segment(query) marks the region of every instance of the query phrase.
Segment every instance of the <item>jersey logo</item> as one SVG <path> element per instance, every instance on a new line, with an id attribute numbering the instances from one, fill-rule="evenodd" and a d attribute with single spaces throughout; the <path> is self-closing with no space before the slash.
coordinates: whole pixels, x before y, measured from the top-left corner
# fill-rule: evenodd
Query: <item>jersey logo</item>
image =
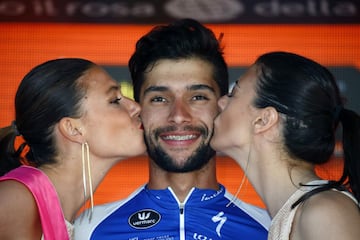
<path id="1" fill-rule="evenodd" d="M 217 215 L 212 217 L 212 221 L 216 223 L 217 222 L 219 222 L 216 228 L 216 232 L 219 237 L 221 237 L 221 233 L 220 232 L 223 225 L 227 220 L 227 217 L 223 216 L 224 214 L 224 212 L 219 212 Z"/>
<path id="2" fill-rule="evenodd" d="M 161 216 L 159 213 L 151 209 L 144 209 L 134 213 L 129 217 L 128 222 L 130 226 L 136 229 L 145 229 L 150 228 L 154 226 L 158 223 L 160 222 Z"/>

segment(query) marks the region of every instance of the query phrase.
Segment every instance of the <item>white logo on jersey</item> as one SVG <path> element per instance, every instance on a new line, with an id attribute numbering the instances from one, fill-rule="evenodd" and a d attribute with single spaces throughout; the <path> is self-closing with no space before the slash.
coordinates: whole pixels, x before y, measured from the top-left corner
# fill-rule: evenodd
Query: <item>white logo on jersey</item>
<path id="1" fill-rule="evenodd" d="M 161 215 L 157 212 L 155 210 L 149 209 L 143 209 L 134 213 L 128 218 L 128 222 L 130 226 L 136 229 L 145 229 L 150 228 L 154 226 L 158 223 L 159 223 L 161 219 Z"/>
<path id="2" fill-rule="evenodd" d="M 221 237 L 221 233 L 220 232 L 222 227 L 227 220 L 227 217 L 224 217 L 224 212 L 219 212 L 217 215 L 212 217 L 212 221 L 216 223 L 217 222 L 219 222 L 216 228 L 216 233 L 217 233 L 219 237 Z"/>
<path id="3" fill-rule="evenodd" d="M 194 233 L 193 238 L 193 239 L 200 240 L 212 240 L 212 239 L 207 237 L 207 236 L 196 233 Z"/>
<path id="4" fill-rule="evenodd" d="M 150 216 L 150 212 L 147 213 L 143 212 L 142 213 L 138 213 L 138 218 L 141 220 L 145 220 L 149 218 Z"/>

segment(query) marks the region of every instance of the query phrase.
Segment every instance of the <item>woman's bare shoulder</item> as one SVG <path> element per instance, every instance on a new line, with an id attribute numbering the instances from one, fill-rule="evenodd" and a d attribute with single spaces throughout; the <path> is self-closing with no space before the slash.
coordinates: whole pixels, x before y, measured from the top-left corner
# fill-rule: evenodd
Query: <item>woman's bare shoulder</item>
<path id="1" fill-rule="evenodd" d="M 328 240 L 333 239 L 357 239 L 360 234 L 360 210 L 354 201 L 349 196 L 337 191 L 326 191 L 317 194 L 305 201 L 299 208 L 296 215 L 293 227 L 293 231 L 294 239 L 299 239 L 295 236 L 300 236 L 304 239 L 318 239 L 316 240 L 324 239 Z"/>
<path id="2" fill-rule="evenodd" d="M 28 236 L 31 236 L 35 229 L 38 229 L 40 225 L 38 211 L 35 200 L 32 195 L 32 193 L 28 190 L 26 186 L 19 182 L 11 180 L 1 181 L 0 184 L 0 239 L 16 239 L 15 236 L 19 236 L 18 240 L 23 236 L 27 236 L 21 234 L 28 234 Z"/>

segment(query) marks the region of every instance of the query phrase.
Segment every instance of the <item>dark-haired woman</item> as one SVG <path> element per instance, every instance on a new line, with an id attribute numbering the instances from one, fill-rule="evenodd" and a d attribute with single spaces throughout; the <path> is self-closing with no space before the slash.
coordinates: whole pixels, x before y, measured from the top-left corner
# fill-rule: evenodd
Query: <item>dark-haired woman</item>
<path id="1" fill-rule="evenodd" d="M 360 211 L 359 207 L 360 193 L 360 118 L 358 114 L 344 107 L 338 87 L 333 76 L 326 68 L 311 60 L 293 53 L 281 52 L 272 52 L 260 56 L 244 75 L 240 77 L 229 95 L 217 101 L 222 111 L 215 121 L 215 130 L 211 144 L 214 149 L 222 152 L 235 159 L 242 168 L 264 202 L 272 218 L 272 224 L 269 231 L 269 239 L 313 240 L 346 239 L 360 239 Z M 344 157 L 344 170 L 340 179 L 322 179 L 315 173 L 315 166 L 329 161 L 334 150 L 336 129 L 340 124 L 342 128 Z"/>
<path id="2" fill-rule="evenodd" d="M 74 58 L 67 58 L 48 61 L 35 67 L 24 77 L 16 93 L 15 106 L 16 117 L 10 126 L 1 130 L 0 141 L 0 179 L 0 239 L 57 239 L 61 240 L 72 239 L 72 224 L 77 213 L 87 199 L 93 204 L 93 193 L 100 182 L 113 165 L 122 159 L 142 154 L 145 150 L 139 115 L 140 109 L 139 105 L 121 94 L 121 86 L 99 66 L 87 60 Z M 22 145 L 15 144 L 19 136 L 23 139 Z"/>

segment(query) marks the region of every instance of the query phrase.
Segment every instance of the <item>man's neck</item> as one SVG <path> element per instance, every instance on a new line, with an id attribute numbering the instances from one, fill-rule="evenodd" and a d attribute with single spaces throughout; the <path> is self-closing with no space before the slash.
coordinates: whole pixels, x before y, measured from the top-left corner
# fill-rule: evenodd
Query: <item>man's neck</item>
<path id="1" fill-rule="evenodd" d="M 160 168 L 154 163 L 150 161 L 150 168 L 148 188 L 151 189 L 164 189 L 170 186 L 180 202 L 184 201 L 191 189 L 195 187 L 201 189 L 212 189 L 217 190 L 219 189 L 219 185 L 216 178 L 215 159 L 211 159 L 209 163 L 202 168 L 198 170 L 190 172 L 184 173 L 178 173 L 168 172 Z"/>

